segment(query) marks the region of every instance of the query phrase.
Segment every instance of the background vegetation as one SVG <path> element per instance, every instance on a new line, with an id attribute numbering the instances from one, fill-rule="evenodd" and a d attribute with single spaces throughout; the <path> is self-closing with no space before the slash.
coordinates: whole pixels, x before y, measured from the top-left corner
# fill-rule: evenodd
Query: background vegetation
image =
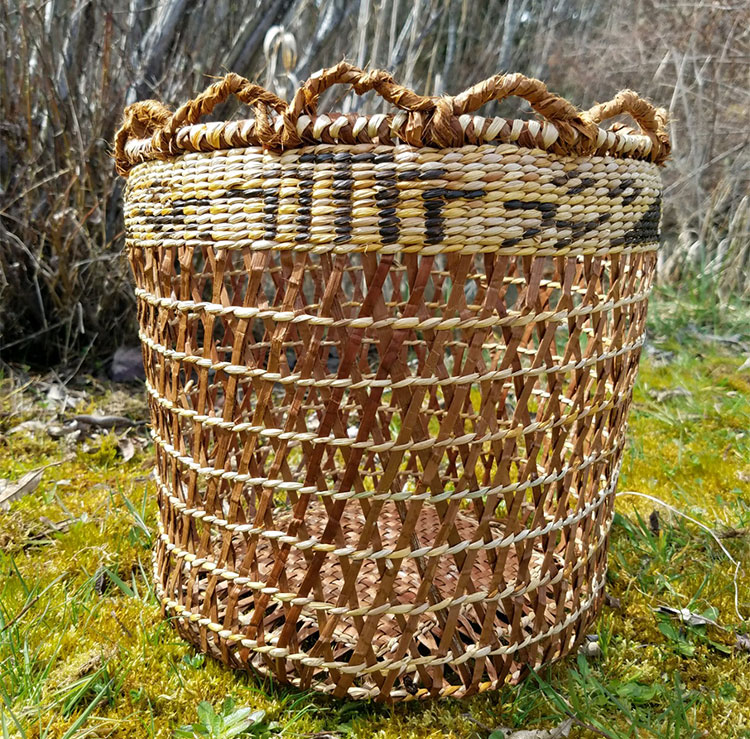
<path id="1" fill-rule="evenodd" d="M 750 14 L 748 0 L 250 0 L 0 0 L 0 739 L 209 736 L 304 737 L 311 739 L 442 737 L 551 739 L 556 736 L 678 739 L 716 736 L 750 739 L 750 578 L 731 562 L 747 563 L 750 546 Z M 79 370 L 98 369 L 119 345 L 136 342 L 132 284 L 122 252 L 121 188 L 109 155 L 123 105 L 150 96 L 178 105 L 229 69 L 264 83 L 286 98 L 311 72 L 345 57 L 361 65 L 389 68 L 400 81 L 428 94 L 453 93 L 501 69 L 537 76 L 584 108 L 629 86 L 671 110 L 674 154 L 664 173 L 666 201 L 658 289 L 651 307 L 648 340 L 636 393 L 620 490 L 646 492 L 677 508 L 693 521 L 643 497 L 619 497 L 612 534 L 607 606 L 585 651 L 515 686 L 471 699 L 386 708 L 296 693 L 226 670 L 179 639 L 161 615 L 151 586 L 150 555 L 156 510 L 142 388 L 112 385 Z M 320 109 L 380 110 L 372 95 L 360 100 L 337 91 Z M 509 116 L 524 108 L 509 101 L 501 110 Z M 227 104 L 216 117 L 244 114 Z M 27 375 L 22 362 L 46 372 Z"/>
<path id="2" fill-rule="evenodd" d="M 286 97 L 312 72 L 346 57 L 361 65 L 389 68 L 400 81 L 428 94 L 455 92 L 498 71 L 518 71 L 547 80 L 550 86 L 583 107 L 608 98 L 621 87 L 632 87 L 670 110 L 675 154 L 666 171 L 665 236 L 660 278 L 670 283 L 698 273 L 710 275 L 720 301 L 750 289 L 750 205 L 747 198 L 750 179 L 750 7 L 746 0 L 703 0 L 664 2 L 657 0 L 483 0 L 211 0 L 2 0 L 0 7 L 0 245 L 0 351 L 5 361 L 22 359 L 38 365 L 66 363 L 86 352 L 89 358 L 107 358 L 116 346 L 134 339 L 134 302 L 123 250 L 120 209 L 121 180 L 115 176 L 110 156 L 111 142 L 125 103 L 152 96 L 176 105 L 207 86 L 210 77 L 231 70 L 267 84 Z M 378 100 L 349 98 L 324 102 L 327 107 L 376 109 Z M 237 112 L 226 106 L 216 114 L 225 117 Z"/>

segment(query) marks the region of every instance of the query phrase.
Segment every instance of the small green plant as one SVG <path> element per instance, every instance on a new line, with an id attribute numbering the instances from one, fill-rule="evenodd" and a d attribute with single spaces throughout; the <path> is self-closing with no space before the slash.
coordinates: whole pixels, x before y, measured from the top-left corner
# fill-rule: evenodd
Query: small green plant
<path id="1" fill-rule="evenodd" d="M 204 665 L 205 657 L 203 654 L 187 654 L 183 656 L 183 662 L 190 667 L 196 669 L 197 669 Z"/>
<path id="2" fill-rule="evenodd" d="M 688 620 L 683 623 L 677 622 L 667 614 L 659 614 L 658 629 L 670 641 L 676 653 L 685 656 L 694 656 L 696 649 L 696 644 L 705 644 L 709 646 L 716 652 L 721 655 L 727 656 L 732 654 L 732 648 L 726 644 L 712 638 L 708 629 L 709 625 L 714 624 L 719 614 L 716 608 L 710 606 L 701 611 L 694 613 L 686 609 L 687 613 L 695 617 L 695 623 Z"/>
<path id="3" fill-rule="evenodd" d="M 197 709 L 198 722 L 176 728 L 174 735 L 174 739 L 186 739 L 196 737 L 209 737 L 213 739 L 228 739 L 242 735 L 261 737 L 269 737 L 276 733 L 274 724 L 266 721 L 266 712 L 262 710 L 254 710 L 248 707 L 236 709 L 234 700 L 228 696 L 224 702 L 220 713 L 216 712 L 212 705 L 206 701 L 199 702 Z"/>

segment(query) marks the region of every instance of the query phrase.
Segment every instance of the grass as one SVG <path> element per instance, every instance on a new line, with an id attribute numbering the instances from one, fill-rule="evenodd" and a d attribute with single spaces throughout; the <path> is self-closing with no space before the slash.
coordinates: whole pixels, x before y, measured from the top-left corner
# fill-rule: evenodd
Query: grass
<path id="1" fill-rule="evenodd" d="M 150 581 L 150 552 L 156 512 L 153 485 L 148 479 L 152 449 L 145 447 L 124 463 L 114 433 L 83 445 L 20 432 L 0 436 L 0 478 L 17 479 L 30 470 L 55 461 L 62 463 L 45 470 L 40 486 L 0 514 L 0 736 L 29 738 L 223 736 L 244 728 L 249 736 L 420 737 L 498 737 L 497 727 L 534 728 L 555 726 L 573 716 L 573 737 L 750 737 L 750 654 L 741 648 L 746 630 L 734 609 L 733 569 L 709 533 L 641 498 L 620 497 L 612 535 L 608 601 L 598 622 L 599 657 L 578 655 L 533 676 L 521 685 L 466 700 L 391 707 L 331 700 L 287 690 L 247 675 L 232 673 L 178 639 L 156 604 Z M 678 294 L 661 292 L 652 305 L 651 340 L 638 382 L 619 489 L 641 491 L 657 497 L 715 529 L 734 559 L 748 561 L 750 540 L 750 371 L 740 371 L 750 337 L 750 312 L 740 306 L 717 306 L 695 286 Z M 8 380 L 0 401 L 0 431 L 49 413 L 31 388 L 12 391 Z M 90 384 L 83 411 L 113 410 L 144 416 L 142 399 Z M 740 613 L 750 616 L 750 579 L 744 570 L 738 578 Z M 713 623 L 688 625 L 657 609 L 687 609 Z"/>

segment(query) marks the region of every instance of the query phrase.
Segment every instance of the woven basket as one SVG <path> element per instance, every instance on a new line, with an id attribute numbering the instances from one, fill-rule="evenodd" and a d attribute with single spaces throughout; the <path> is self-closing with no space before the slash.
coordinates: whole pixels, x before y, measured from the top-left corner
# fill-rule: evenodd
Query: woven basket
<path id="1" fill-rule="evenodd" d="M 589 630 L 603 597 L 613 500 L 658 247 L 661 187 L 658 166 L 669 154 L 664 115 L 629 90 L 585 113 L 522 75 L 496 76 L 453 98 L 425 98 L 396 84 L 389 75 L 341 64 L 306 81 L 290 104 L 231 74 L 173 113 L 152 100 L 129 107 L 115 144 L 118 172 L 128 175 L 125 203 L 127 242 L 133 268 L 155 443 L 160 525 L 154 565 L 158 595 L 181 635 L 234 668 L 255 668 L 284 682 L 341 696 L 390 700 L 466 695 L 486 690 L 571 651 Z M 372 116 L 316 114 L 317 97 L 334 83 L 352 84 L 358 94 L 371 89 L 401 110 Z M 474 115 L 483 102 L 522 95 L 541 117 L 527 122 Z M 232 94 L 256 110 L 252 120 L 200 124 L 199 119 Z M 622 112 L 633 117 L 641 131 L 598 123 Z"/>

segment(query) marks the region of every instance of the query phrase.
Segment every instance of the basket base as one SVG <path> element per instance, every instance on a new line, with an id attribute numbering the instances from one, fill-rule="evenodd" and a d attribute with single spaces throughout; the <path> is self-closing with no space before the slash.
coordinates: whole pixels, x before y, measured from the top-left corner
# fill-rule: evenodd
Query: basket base
<path id="1" fill-rule="evenodd" d="M 366 521 L 360 505 L 345 507 L 335 539 L 336 551 L 324 557 L 306 604 L 293 611 L 289 601 L 297 595 L 316 554 L 311 548 L 291 547 L 277 595 L 264 609 L 262 628 L 253 640 L 246 637 L 260 592 L 276 561 L 279 545 L 275 537 L 257 536 L 255 554 L 249 564 L 250 588 L 205 573 L 182 581 L 176 592 L 163 592 L 172 572 L 187 565 L 178 563 L 179 552 L 162 538 L 156 553 L 156 589 L 182 636 L 234 668 L 250 668 L 296 686 L 356 698 L 372 697 L 391 700 L 467 695 L 520 679 L 523 669 L 564 655 L 580 641 L 597 610 L 604 581 L 595 583 L 590 596 L 574 602 L 569 581 L 576 571 L 564 573 L 562 551 L 541 551 L 538 538 L 499 549 L 493 547 L 469 549 L 468 544 L 476 539 L 477 521 L 459 510 L 453 519 L 454 528 L 441 549 L 431 545 L 445 539 L 442 520 L 433 506 L 422 507 L 409 548 L 393 556 L 403 523 L 395 503 L 388 501 L 377 514 L 377 537 L 371 536 L 369 549 L 359 541 Z M 299 540 L 320 540 L 329 518 L 324 504 L 316 501 L 309 504 Z M 233 534 L 229 567 L 240 571 L 251 537 Z M 273 513 L 274 530 L 285 531 L 291 519 L 291 511 Z M 508 536 L 501 522 L 494 522 L 481 542 Z M 278 647 L 289 616 L 295 619 L 291 639 Z M 226 540 L 215 542 L 214 562 L 226 550 Z M 381 585 L 390 579 L 387 599 L 379 597 Z M 420 547 L 430 553 L 417 558 L 411 554 Z M 592 550 L 581 562 L 596 560 Z M 426 568 L 432 569 L 432 577 L 424 578 Z M 193 582 L 189 598 L 186 583 Z M 227 603 L 235 604 L 228 616 Z"/>

